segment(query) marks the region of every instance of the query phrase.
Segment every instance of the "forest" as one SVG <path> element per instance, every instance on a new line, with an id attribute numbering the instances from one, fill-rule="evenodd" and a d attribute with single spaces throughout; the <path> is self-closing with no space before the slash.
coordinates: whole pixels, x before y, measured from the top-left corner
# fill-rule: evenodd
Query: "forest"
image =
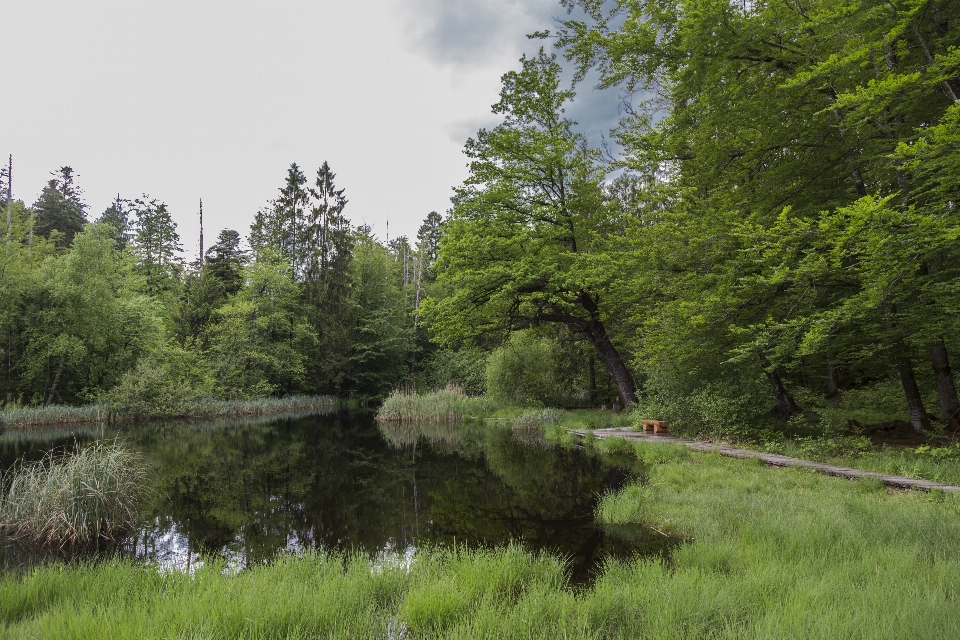
<path id="1" fill-rule="evenodd" d="M 960 348 L 960 6 L 943 0 L 712 2 L 563 0 L 569 12 L 551 30 L 530 34 L 545 45 L 503 76 L 496 126 L 478 131 L 464 146 L 470 176 L 454 190 L 449 212 L 427 214 L 416 238 L 377 239 L 369 228 L 350 223 L 348 199 L 327 162 L 312 176 L 293 163 L 247 233 L 224 229 L 195 262 L 185 263 L 171 211 L 151 196 L 117 200 L 98 217 L 89 212 L 72 167 L 59 167 L 32 205 L 15 198 L 9 169 L 3 175 L 4 246 L 0 254 L 0 397 L 8 406 L 101 403 L 137 414 L 176 413 L 178 405 L 199 398 L 239 399 L 314 393 L 375 400 L 397 389 L 428 391 L 454 383 L 469 393 L 535 406 L 614 407 L 680 423 L 693 433 L 754 424 L 785 431 L 802 425 L 844 429 L 848 421 L 904 420 L 916 431 L 960 427 L 960 405 L 949 364 Z M 603 142 L 586 138 L 565 112 L 589 76 L 620 91 L 622 120 Z"/>

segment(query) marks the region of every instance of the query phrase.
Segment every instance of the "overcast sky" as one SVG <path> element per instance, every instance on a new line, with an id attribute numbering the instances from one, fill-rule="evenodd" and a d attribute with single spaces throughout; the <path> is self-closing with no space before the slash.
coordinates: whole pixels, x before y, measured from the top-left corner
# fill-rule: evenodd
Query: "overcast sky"
<path id="1" fill-rule="evenodd" d="M 117 196 L 132 198 L 147 194 L 167 203 L 177 221 L 187 258 L 195 257 L 198 243 L 198 201 L 202 198 L 208 247 L 219 230 L 232 227 L 246 236 L 255 212 L 277 193 L 290 162 L 298 162 L 310 179 L 324 160 L 329 162 L 349 200 L 346 213 L 354 224 L 370 224 L 381 239 L 401 235 L 412 236 L 430 210 L 447 211 L 452 187 L 467 177 L 462 145 L 480 127 L 496 123 L 489 108 L 498 98 L 501 74 L 517 67 L 520 54 L 535 52 L 541 41 L 528 41 L 526 33 L 555 26 L 552 18 L 566 15 L 556 0 L 353 0 L 184 2 L 165 0 L 21 2 L 0 0 L 0 154 L 14 156 L 14 197 L 32 205 L 52 171 L 63 165 L 73 166 L 93 219 Z M 594 145 L 617 119 L 618 95 L 581 86 L 572 114 Z"/>

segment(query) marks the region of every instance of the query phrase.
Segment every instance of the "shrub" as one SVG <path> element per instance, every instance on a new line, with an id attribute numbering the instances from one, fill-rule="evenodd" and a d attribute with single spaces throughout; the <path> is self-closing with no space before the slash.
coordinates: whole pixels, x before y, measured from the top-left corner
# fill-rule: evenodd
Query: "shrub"
<path id="1" fill-rule="evenodd" d="M 123 538 L 139 524 L 139 506 L 146 495 L 146 469 L 143 458 L 120 443 L 106 444 L 98 442 L 72 453 L 58 456 L 51 451 L 40 461 L 16 465 L 6 473 L 0 482 L 0 527 L 8 536 L 34 545 L 65 547 L 87 546 Z"/>
<path id="2" fill-rule="evenodd" d="M 558 380 L 558 363 L 555 355 L 553 342 L 549 339 L 536 336 L 529 332 L 515 332 L 505 344 L 494 351 L 488 359 L 486 373 L 488 395 L 495 399 L 525 405 L 551 405 L 562 404 L 564 390 Z"/>
<path id="3" fill-rule="evenodd" d="M 118 385 L 101 397 L 114 413 L 128 416 L 185 415 L 188 405 L 212 394 L 212 383 L 209 373 L 196 355 L 171 343 L 162 350 L 141 359 L 136 368 L 124 374 Z"/>
<path id="4" fill-rule="evenodd" d="M 462 348 L 455 351 L 443 349 L 437 351 L 424 365 L 423 379 L 429 388 L 440 389 L 452 384 L 462 389 L 467 394 L 471 396 L 480 396 L 486 392 L 486 370 L 488 354 L 484 349 L 475 348 Z"/>

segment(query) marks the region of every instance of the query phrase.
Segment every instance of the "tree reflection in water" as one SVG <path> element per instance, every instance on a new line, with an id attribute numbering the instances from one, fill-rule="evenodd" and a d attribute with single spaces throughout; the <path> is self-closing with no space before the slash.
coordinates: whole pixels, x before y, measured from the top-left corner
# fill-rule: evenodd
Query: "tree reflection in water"
<path id="1" fill-rule="evenodd" d="M 90 432 L 90 437 L 122 437 L 153 461 L 155 498 L 139 534 L 122 547 L 127 553 L 186 570 L 207 555 L 221 556 L 235 569 L 270 560 L 280 553 L 310 548 L 364 552 L 380 558 L 388 554 L 408 555 L 414 549 L 442 545 L 495 546 L 518 540 L 533 550 L 549 550 L 569 558 L 572 582 L 585 582 L 604 557 L 667 553 L 677 541 L 638 526 L 605 528 L 594 522 L 593 513 L 600 494 L 619 489 L 631 476 L 643 472 L 627 461 L 519 438 L 506 428 L 473 425 L 441 426 L 375 426 L 370 415 L 342 413 L 246 422 L 152 424 L 122 431 Z M 63 433 L 10 444 L 0 437 L 0 462 L 8 468 L 14 459 L 85 439 L 82 433 L 67 440 Z M 6 565 L 25 563 L 9 549 L 0 552 Z"/>

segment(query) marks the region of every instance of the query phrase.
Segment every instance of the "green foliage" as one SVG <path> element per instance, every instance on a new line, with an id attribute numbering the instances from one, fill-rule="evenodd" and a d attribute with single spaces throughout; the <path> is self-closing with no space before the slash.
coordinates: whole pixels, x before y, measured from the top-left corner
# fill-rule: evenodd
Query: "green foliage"
<path id="1" fill-rule="evenodd" d="M 222 287 L 225 294 L 230 295 L 236 294 L 242 287 L 244 282 L 242 267 L 247 261 L 247 255 L 240 247 L 240 233 L 230 229 L 221 231 L 215 244 L 207 250 L 204 263 L 205 273 L 209 273 Z"/>
<path id="2" fill-rule="evenodd" d="M 0 529 L 4 534 L 34 545 L 63 548 L 96 545 L 103 542 L 120 540 L 140 523 L 139 510 L 147 491 L 147 470 L 143 458 L 120 443 L 104 444 L 99 442 L 59 457 L 50 452 L 40 461 L 30 464 L 20 463 L 4 474 L 0 483 Z"/>
<path id="3" fill-rule="evenodd" d="M 21 302 L 22 324 L 18 332 L 21 343 L 18 366 L 20 382 L 17 394 L 34 403 L 50 404 L 55 400 L 73 402 L 92 399 L 117 383 L 158 340 L 161 334 L 159 311 L 150 300 L 131 291 L 129 267 L 116 250 L 110 227 L 92 224 L 75 237 L 72 250 L 61 256 L 47 258 L 37 271 Z"/>
<path id="4" fill-rule="evenodd" d="M 86 205 L 81 201 L 82 191 L 76 183 L 73 169 L 67 165 L 52 173 L 53 179 L 49 180 L 33 207 L 35 218 L 34 233 L 48 238 L 59 247 L 69 247 L 72 243 L 75 235 L 81 232 L 86 224 Z"/>
<path id="5" fill-rule="evenodd" d="M 555 346 L 550 339 L 539 337 L 530 332 L 514 332 L 505 344 L 492 352 L 487 360 L 486 375 L 486 385 L 489 395 L 495 399 L 518 404 L 535 404 L 550 405 L 565 404 L 568 400 L 559 380 Z"/>
<path id="6" fill-rule="evenodd" d="M 424 301 L 422 311 L 439 343 L 450 345 L 546 323 L 569 327 L 579 338 L 590 342 L 615 380 L 625 405 L 634 402 L 635 386 L 605 328 L 616 308 L 609 292 L 610 275 L 607 252 L 609 240 L 621 231 L 619 211 L 611 205 L 600 186 L 607 169 L 599 162 L 600 152 L 588 147 L 584 138 L 574 132 L 574 122 L 562 114 L 574 92 L 561 88 L 559 63 L 541 50 L 538 55 L 521 59 L 522 70 L 504 74 L 500 99 L 492 110 L 504 117 L 503 123 L 490 130 L 481 130 L 466 143 L 465 153 L 470 159 L 470 176 L 456 191 L 451 217 L 445 222 L 436 266 L 438 293 Z"/>
<path id="7" fill-rule="evenodd" d="M 421 364 L 423 371 L 422 376 L 428 388 L 442 388 L 451 384 L 455 385 L 471 396 L 480 396 L 486 392 L 487 363 L 489 354 L 486 350 L 478 347 L 463 347 L 455 350 L 441 348 L 436 350 L 427 361 Z"/>
<path id="8" fill-rule="evenodd" d="M 559 42 L 582 78 L 591 67 L 599 71 L 601 86 L 622 86 L 634 97 L 615 135 L 624 150 L 623 164 L 633 176 L 610 189 L 628 213 L 624 245 L 635 249 L 612 258 L 616 298 L 638 301 L 627 313 L 638 329 L 630 341 L 647 406 L 693 429 L 734 429 L 732 422 L 756 422 L 772 403 L 783 418 L 798 412 L 777 382 L 795 390 L 800 385 L 819 395 L 885 378 L 897 368 L 916 428 L 925 423 L 923 404 L 910 386 L 931 344 L 946 335 L 947 349 L 956 352 L 957 227 L 953 215 L 957 162 L 957 10 L 954 5 L 872 0 L 858 4 L 821 0 L 800 5 L 782 0 L 757 4 L 571 0 L 565 5 L 583 8 L 586 18 L 565 21 Z M 950 406 L 950 391 L 941 391 L 941 406 Z"/>
<path id="9" fill-rule="evenodd" d="M 182 252 L 179 235 L 176 230 L 177 226 L 165 204 L 154 199 L 146 200 L 150 196 L 144 195 L 142 199 L 135 199 L 131 205 L 131 211 L 135 217 L 133 224 L 134 233 L 131 244 L 131 251 L 135 259 L 136 271 L 145 278 L 145 292 L 152 296 L 157 296 L 173 289 L 182 267 L 182 260 L 178 254 Z"/>
<path id="10" fill-rule="evenodd" d="M 213 393 L 214 382 L 206 363 L 200 359 L 196 353 L 182 348 L 175 344 L 169 344 L 139 360 L 136 367 L 125 374 L 116 385 L 101 397 L 114 414 L 129 417 L 171 416 L 191 414 L 190 409 L 201 399 L 210 397 Z"/>
<path id="11" fill-rule="evenodd" d="M 547 427 L 559 424 L 563 418 L 563 412 L 549 408 L 543 409 L 529 409 L 524 411 L 510 420 L 510 425 L 515 428 L 522 429 L 538 429 L 543 427 Z"/>
<path id="12" fill-rule="evenodd" d="M 89 404 L 82 406 L 51 405 L 39 407 L 29 406 L 20 406 L 9 404 L 0 411 L 0 426 L 20 429 L 39 426 L 78 424 L 101 424 L 110 420 L 112 416 L 110 409 L 106 404 Z"/>
<path id="13" fill-rule="evenodd" d="M 130 216 L 131 211 L 130 202 L 122 199 L 118 195 L 116 199 L 101 215 L 95 222 L 99 224 L 105 224 L 113 229 L 116 240 L 116 248 L 119 252 L 126 248 L 131 237 L 132 223 Z"/>
<path id="14" fill-rule="evenodd" d="M 277 393 L 292 394 L 306 389 L 305 375 L 308 355 L 316 348 L 316 335 L 311 331 L 290 266 L 268 255 L 263 255 L 246 270 L 247 285 L 231 301 L 216 309 L 214 325 L 210 329 L 209 365 L 213 371 L 217 395 L 231 399 L 258 397 Z"/>

